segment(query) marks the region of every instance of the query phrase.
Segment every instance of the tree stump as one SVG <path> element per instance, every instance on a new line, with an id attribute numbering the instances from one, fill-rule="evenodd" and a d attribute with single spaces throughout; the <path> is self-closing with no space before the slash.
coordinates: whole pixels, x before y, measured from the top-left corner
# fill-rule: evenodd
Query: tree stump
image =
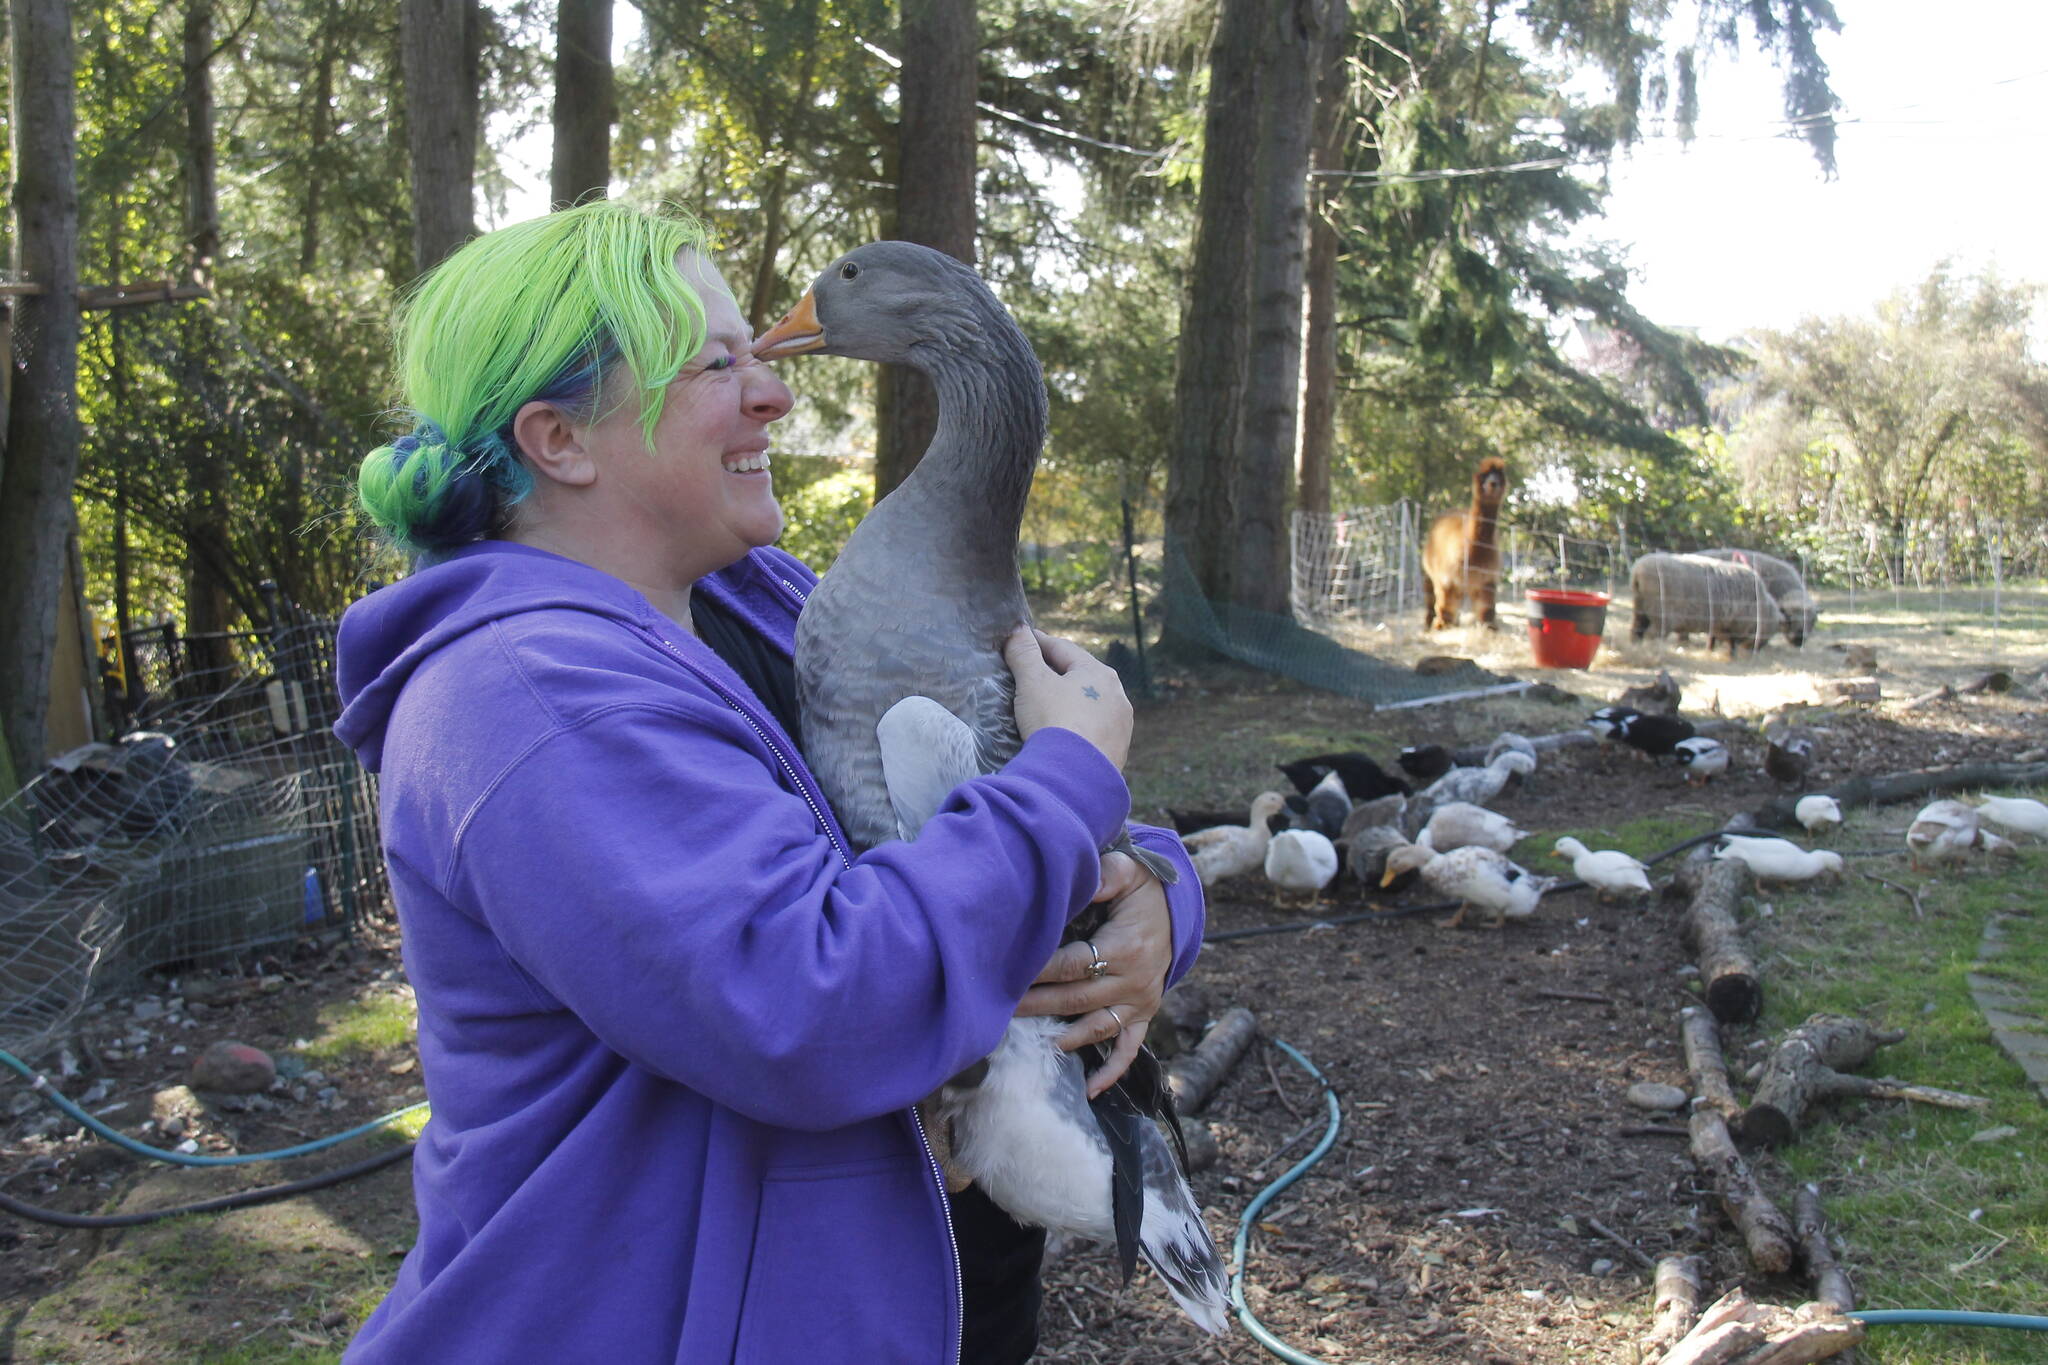
<path id="1" fill-rule="evenodd" d="M 1208 1031 L 1198 1046 L 1178 1058 L 1169 1069 L 1169 1080 L 1177 1109 L 1184 1114 L 1198 1114 L 1205 1108 L 1222 1082 L 1242 1057 L 1256 1035 L 1256 1018 L 1248 1009 L 1237 1007 L 1226 1012 Z"/>
<path id="2" fill-rule="evenodd" d="M 1856 1019 L 1818 1013 L 1788 1032 L 1770 1053 L 1750 1105 L 1736 1122 L 1737 1133 L 1746 1145 L 1778 1146 L 1793 1139 L 1810 1103 L 1840 1093 L 1838 1070 L 1865 1065 L 1881 1046 L 1903 1040 L 1904 1032 L 1881 1032 Z"/>
<path id="3" fill-rule="evenodd" d="M 1755 964 L 1740 936 L 1735 913 L 1737 902 L 1752 884 L 1751 873 L 1744 863 L 1732 858 L 1713 861 L 1700 875 L 1699 888 L 1682 922 L 1683 939 L 1696 956 L 1702 975 L 1707 1006 L 1721 1023 L 1745 1023 L 1757 1018 L 1761 1004 L 1761 988 Z"/>
<path id="4" fill-rule="evenodd" d="M 1794 1230 L 1788 1219 L 1763 1192 L 1750 1169 L 1736 1149 L 1725 1120 L 1709 1108 L 1694 1111 L 1690 1123 L 1691 1147 L 1695 1160 L 1710 1176 L 1723 1208 L 1742 1235 L 1752 1264 L 1762 1273 L 1779 1274 L 1789 1269 L 1794 1262 Z"/>

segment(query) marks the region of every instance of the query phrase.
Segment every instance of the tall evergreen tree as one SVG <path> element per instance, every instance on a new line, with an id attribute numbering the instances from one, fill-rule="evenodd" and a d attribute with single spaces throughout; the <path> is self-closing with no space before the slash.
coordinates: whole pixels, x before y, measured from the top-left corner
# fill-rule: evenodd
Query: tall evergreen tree
<path id="1" fill-rule="evenodd" d="M 10 0 L 11 116 L 14 138 L 15 273 L 41 288 L 16 300 L 11 359 L 5 447 L 0 450 L 0 720 L 13 770 L 24 779 L 42 766 L 50 671 L 55 648 L 61 574 L 74 519 L 71 498 L 78 465 L 77 371 L 80 324 L 77 257 L 78 210 L 74 126 L 75 55 L 70 12 L 66 0 Z"/>

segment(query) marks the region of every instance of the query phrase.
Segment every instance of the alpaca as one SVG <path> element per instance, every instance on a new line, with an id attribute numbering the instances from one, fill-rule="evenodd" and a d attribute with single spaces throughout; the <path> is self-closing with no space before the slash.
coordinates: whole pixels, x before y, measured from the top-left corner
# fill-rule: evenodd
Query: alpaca
<path id="1" fill-rule="evenodd" d="M 1461 599 L 1469 596 L 1479 623 L 1490 629 L 1496 629 L 1495 602 L 1500 557 L 1496 545 L 1497 519 L 1507 482 L 1505 460 L 1487 456 L 1474 474 L 1472 503 L 1466 511 L 1444 513 L 1432 524 L 1423 553 L 1425 629 L 1442 629 L 1457 624 Z"/>

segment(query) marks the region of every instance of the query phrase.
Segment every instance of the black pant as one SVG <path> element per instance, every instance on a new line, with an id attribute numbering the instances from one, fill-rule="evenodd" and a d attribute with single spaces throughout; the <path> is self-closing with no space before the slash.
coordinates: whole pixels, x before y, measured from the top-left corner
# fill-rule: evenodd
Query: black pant
<path id="1" fill-rule="evenodd" d="M 1032 1357 L 1037 1345 L 1037 1320 L 1042 1298 L 1040 1272 L 1046 1238 L 1044 1230 L 1019 1225 L 974 1185 L 951 1197 L 952 1219 L 962 1272 L 963 1314 L 961 1365 L 1021 1365 Z"/>

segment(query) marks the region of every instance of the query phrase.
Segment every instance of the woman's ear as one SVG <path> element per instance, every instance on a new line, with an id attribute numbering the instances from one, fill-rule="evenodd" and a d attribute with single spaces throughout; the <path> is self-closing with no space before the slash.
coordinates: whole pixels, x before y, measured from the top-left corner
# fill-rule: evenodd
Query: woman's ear
<path id="1" fill-rule="evenodd" d="M 568 486 L 588 486 L 596 481 L 596 466 L 582 439 L 587 428 L 579 428 L 553 404 L 533 400 L 522 406 L 513 420 L 513 436 L 521 453 L 537 475 Z"/>

